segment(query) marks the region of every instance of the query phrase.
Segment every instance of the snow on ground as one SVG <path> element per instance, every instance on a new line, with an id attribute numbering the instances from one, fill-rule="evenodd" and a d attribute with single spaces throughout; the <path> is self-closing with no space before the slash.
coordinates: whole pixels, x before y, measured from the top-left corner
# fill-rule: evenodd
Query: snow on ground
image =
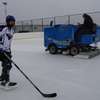
<path id="1" fill-rule="evenodd" d="M 59 95 L 55 98 L 51 98 L 51 100 L 100 100 L 100 56 L 90 59 L 84 59 L 74 58 L 69 56 L 63 55 L 57 54 L 59 55 L 51 55 L 47 52 L 45 52 L 45 49 L 43 45 L 43 33 L 29 33 L 25 34 L 16 34 L 14 39 L 13 42 L 12 48 L 13 54 L 13 58 L 14 60 L 20 67 L 32 80 L 44 93 L 50 93 L 55 92 Z M 0 100 L 50 100 L 47 98 L 43 98 L 27 80 L 21 74 L 14 66 L 11 72 L 11 80 L 13 81 L 17 81 L 19 85 L 18 88 L 15 89 L 10 91 L 5 91 L 1 89 L 0 90 Z"/>

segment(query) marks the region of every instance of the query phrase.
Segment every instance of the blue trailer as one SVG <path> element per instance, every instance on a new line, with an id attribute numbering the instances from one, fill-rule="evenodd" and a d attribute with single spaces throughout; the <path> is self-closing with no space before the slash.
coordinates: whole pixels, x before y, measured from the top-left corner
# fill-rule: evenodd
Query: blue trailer
<path id="1" fill-rule="evenodd" d="M 87 34 L 81 35 L 79 43 L 75 43 L 75 40 L 74 35 L 77 29 L 77 27 L 78 26 L 74 25 L 68 24 L 70 25 L 57 25 L 49 27 L 44 28 L 44 45 L 46 48 L 47 51 L 48 49 L 51 54 L 55 54 L 59 51 L 62 51 L 60 52 L 64 51 L 69 50 L 69 54 L 74 56 L 75 55 L 79 53 L 81 49 L 82 51 L 83 49 L 84 48 L 88 48 L 90 50 L 92 47 L 89 45 L 91 44 L 95 42 L 96 42 L 100 41 L 100 27 L 98 26 L 96 26 L 96 30 L 95 33 L 91 34 Z"/>

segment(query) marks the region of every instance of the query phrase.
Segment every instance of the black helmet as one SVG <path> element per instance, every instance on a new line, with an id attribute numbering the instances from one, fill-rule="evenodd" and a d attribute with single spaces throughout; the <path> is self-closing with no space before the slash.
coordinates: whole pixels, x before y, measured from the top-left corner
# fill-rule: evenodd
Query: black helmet
<path id="1" fill-rule="evenodd" d="M 16 21 L 14 16 L 8 15 L 6 18 L 6 23 L 10 23 L 8 22 L 13 21 L 15 22 Z"/>
<path id="2" fill-rule="evenodd" d="M 84 18 L 88 16 L 88 14 L 84 13 L 83 16 Z"/>

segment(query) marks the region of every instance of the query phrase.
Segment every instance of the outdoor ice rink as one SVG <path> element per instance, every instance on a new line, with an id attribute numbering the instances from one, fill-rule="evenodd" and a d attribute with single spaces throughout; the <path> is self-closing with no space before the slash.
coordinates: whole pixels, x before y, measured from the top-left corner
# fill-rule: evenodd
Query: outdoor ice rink
<path id="1" fill-rule="evenodd" d="M 58 96 L 55 98 L 43 98 L 37 91 L 24 77 L 14 66 L 11 72 L 11 81 L 15 81 L 18 82 L 18 88 L 9 91 L 5 91 L 1 89 L 0 90 L 0 100 L 100 100 L 100 56 L 90 59 L 83 59 L 75 58 L 68 56 L 59 54 L 57 55 L 52 55 L 47 52 L 45 52 L 45 49 L 43 43 L 43 33 L 24 33 L 20 34 L 15 34 L 14 41 L 13 39 L 12 49 L 13 59 L 16 63 L 32 80 L 44 93 L 51 93 L 56 92 Z"/>

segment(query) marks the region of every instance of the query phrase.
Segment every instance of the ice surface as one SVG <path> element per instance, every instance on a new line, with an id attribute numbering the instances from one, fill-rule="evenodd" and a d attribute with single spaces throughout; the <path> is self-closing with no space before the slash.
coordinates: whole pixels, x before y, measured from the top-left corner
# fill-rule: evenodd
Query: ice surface
<path id="1" fill-rule="evenodd" d="M 32 80 L 44 93 L 50 93 L 55 92 L 59 95 L 55 98 L 51 98 L 51 100 L 100 100 L 100 56 L 98 56 L 92 59 L 84 59 L 74 58 L 69 56 L 63 55 L 57 54 L 59 55 L 51 55 L 47 52 L 45 52 L 45 49 L 43 45 L 43 33 L 32 33 L 32 36 L 34 36 L 30 39 L 15 39 L 14 38 L 12 47 L 13 57 L 14 60 L 17 64 Z M 5 91 L 1 89 L 0 90 L 0 100 L 48 100 L 48 98 L 43 98 L 25 78 L 21 74 L 14 66 L 11 72 L 11 80 L 13 81 L 17 81 L 19 85 L 19 87 L 14 90 L 10 91 Z M 27 34 L 26 34 L 21 35 L 25 37 L 25 38 L 28 37 Z M 18 35 L 20 34 L 16 34 L 15 38 L 18 37 L 22 37 Z"/>

